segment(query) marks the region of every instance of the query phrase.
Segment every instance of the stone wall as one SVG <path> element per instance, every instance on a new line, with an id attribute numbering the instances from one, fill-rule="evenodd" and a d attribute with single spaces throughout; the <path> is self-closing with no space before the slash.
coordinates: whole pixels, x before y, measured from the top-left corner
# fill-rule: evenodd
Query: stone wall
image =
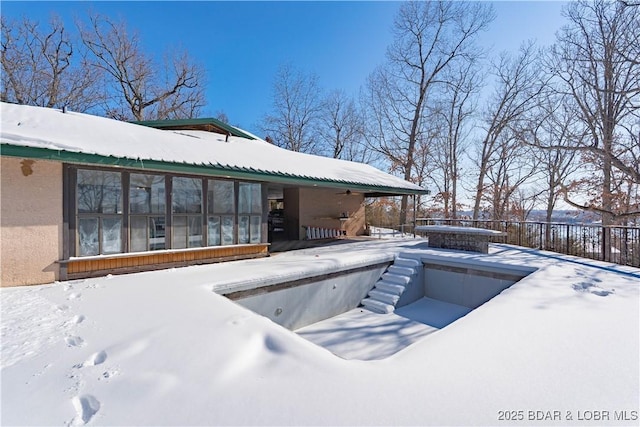
<path id="1" fill-rule="evenodd" d="M 489 237 L 485 235 L 480 235 L 469 233 L 464 233 L 440 232 L 430 231 L 428 234 L 428 243 L 429 247 L 467 251 L 483 253 L 488 253 L 488 243 Z"/>

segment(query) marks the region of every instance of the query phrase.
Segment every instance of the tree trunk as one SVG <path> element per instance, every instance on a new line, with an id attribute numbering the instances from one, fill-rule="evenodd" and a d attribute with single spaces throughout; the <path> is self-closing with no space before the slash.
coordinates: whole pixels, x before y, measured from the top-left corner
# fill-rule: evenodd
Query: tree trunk
<path id="1" fill-rule="evenodd" d="M 487 158 L 486 154 L 487 140 L 483 144 L 483 150 L 481 162 L 479 170 L 478 183 L 476 189 L 476 193 L 473 212 L 473 220 L 476 221 L 479 219 L 480 206 L 482 197 L 484 192 L 484 179 L 486 174 L 487 164 Z"/>

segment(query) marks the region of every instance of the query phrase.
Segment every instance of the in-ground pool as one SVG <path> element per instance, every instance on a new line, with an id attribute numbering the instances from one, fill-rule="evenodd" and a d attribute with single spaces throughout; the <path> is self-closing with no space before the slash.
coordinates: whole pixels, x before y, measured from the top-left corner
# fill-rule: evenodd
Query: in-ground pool
<path id="1" fill-rule="evenodd" d="M 458 258 L 417 251 L 398 255 L 397 259 L 412 259 L 416 267 L 404 285 L 402 292 L 394 299 L 392 313 L 374 313 L 360 304 L 364 299 L 385 288 L 382 278 L 398 267 L 392 259 L 325 274 L 272 284 L 227 294 L 229 298 L 259 314 L 264 316 L 344 358 L 370 360 L 385 358 L 424 337 L 445 327 L 485 303 L 535 270 L 531 268 L 497 263 L 486 255 Z"/>

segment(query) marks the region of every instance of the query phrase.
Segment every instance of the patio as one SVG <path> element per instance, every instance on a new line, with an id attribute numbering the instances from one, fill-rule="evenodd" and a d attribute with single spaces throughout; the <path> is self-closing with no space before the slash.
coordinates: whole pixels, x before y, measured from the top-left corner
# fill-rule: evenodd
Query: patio
<path id="1" fill-rule="evenodd" d="M 594 408 L 611 413 L 611 421 L 598 424 L 621 425 L 638 415 L 638 307 L 640 269 L 501 244 L 490 244 L 488 255 L 426 248 L 422 239 L 408 238 L 345 243 L 282 253 L 266 258 L 88 279 L 0 290 L 2 301 L 2 425 L 27 425 L 72 424 L 76 416 L 96 425 L 496 425 L 504 408 L 561 412 L 577 418 L 578 411 Z M 444 261 L 521 266 L 537 270 L 494 298 L 445 327 L 435 331 L 446 319 L 438 315 L 432 320 L 413 318 L 399 308 L 388 326 L 373 321 L 384 317 L 357 317 L 357 311 L 316 325 L 315 337 L 364 355 L 377 353 L 383 360 L 344 360 L 356 354 L 341 354 L 337 347 L 327 350 L 216 293 L 288 281 L 383 261 L 408 251 Z M 434 315 L 433 307 L 415 306 L 415 314 Z M 394 353 L 398 343 L 404 340 L 412 344 Z M 559 424 L 532 419 L 522 424 Z M 362 337 L 357 346 L 350 339 Z"/>

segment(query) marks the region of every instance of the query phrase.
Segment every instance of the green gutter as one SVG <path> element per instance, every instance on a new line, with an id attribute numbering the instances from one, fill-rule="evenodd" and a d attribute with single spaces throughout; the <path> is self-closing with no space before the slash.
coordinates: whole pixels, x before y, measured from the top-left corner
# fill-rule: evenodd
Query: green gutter
<path id="1" fill-rule="evenodd" d="M 387 186 L 370 185 L 340 180 L 321 179 L 317 178 L 274 172 L 261 171 L 247 168 L 223 167 L 216 165 L 198 165 L 150 160 L 132 159 L 41 148 L 20 146 L 2 143 L 0 147 L 0 155 L 5 156 L 57 161 L 76 164 L 95 165 L 165 172 L 251 180 L 296 185 L 338 188 L 389 195 L 420 194 L 428 194 L 427 190 L 422 189 L 416 190 Z"/>

